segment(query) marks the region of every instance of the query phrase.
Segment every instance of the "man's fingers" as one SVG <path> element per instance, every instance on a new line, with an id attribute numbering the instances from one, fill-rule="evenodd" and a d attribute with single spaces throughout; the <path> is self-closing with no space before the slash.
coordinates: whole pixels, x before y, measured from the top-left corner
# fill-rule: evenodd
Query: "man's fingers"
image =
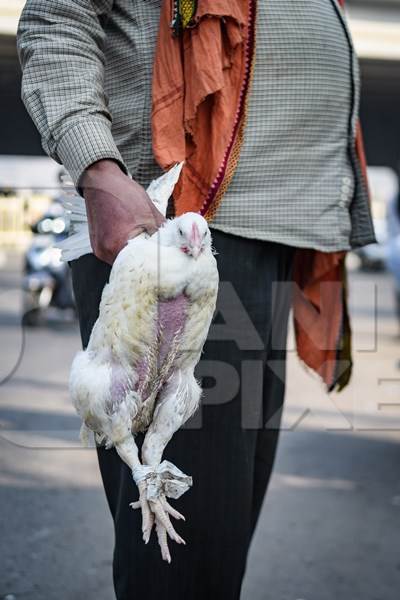
<path id="1" fill-rule="evenodd" d="M 150 208 L 152 215 L 152 221 L 154 225 L 158 228 L 166 221 L 166 217 L 159 211 L 153 202 L 149 199 L 150 204 Z"/>
<path id="2" fill-rule="evenodd" d="M 157 217 L 154 216 L 154 218 L 148 221 L 144 226 L 148 234 L 151 235 L 155 233 L 165 221 L 166 219 L 159 213 L 161 215 L 161 219 Z"/>
<path id="3" fill-rule="evenodd" d="M 101 245 L 97 245 L 97 247 L 94 247 L 93 250 L 94 255 L 100 260 L 110 265 L 112 265 L 118 253 L 121 248 L 118 249 L 117 246 L 115 249 L 105 248 Z"/>
<path id="4" fill-rule="evenodd" d="M 147 231 L 147 226 L 143 224 L 144 225 L 141 224 L 137 225 L 129 232 L 128 240 L 133 239 L 145 231 Z"/>
<path id="5" fill-rule="evenodd" d="M 151 217 L 145 220 L 141 224 L 136 226 L 129 235 L 129 239 L 132 239 L 144 231 L 150 235 L 154 234 L 158 230 L 160 225 L 166 220 L 164 218 L 160 223 Z"/>

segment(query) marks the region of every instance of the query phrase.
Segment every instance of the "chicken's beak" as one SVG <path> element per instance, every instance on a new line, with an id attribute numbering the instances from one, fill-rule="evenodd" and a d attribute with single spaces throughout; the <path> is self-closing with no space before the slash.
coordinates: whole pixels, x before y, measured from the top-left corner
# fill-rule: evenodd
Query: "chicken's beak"
<path id="1" fill-rule="evenodd" d="M 193 258 L 197 260 L 201 252 L 201 246 L 197 245 L 191 247 L 191 254 Z"/>

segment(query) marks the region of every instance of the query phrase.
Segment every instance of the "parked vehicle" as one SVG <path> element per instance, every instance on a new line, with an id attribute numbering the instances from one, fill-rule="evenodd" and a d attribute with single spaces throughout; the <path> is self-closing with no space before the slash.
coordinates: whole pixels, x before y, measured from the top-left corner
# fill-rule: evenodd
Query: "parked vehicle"
<path id="1" fill-rule="evenodd" d="M 32 226 L 32 230 L 35 235 L 25 254 L 23 285 L 23 305 L 24 323 L 29 326 L 37 326 L 45 322 L 49 307 L 53 307 L 63 311 L 74 309 L 74 303 L 69 265 L 60 261 L 61 251 L 53 246 L 68 235 L 69 225 L 68 218 L 64 213 L 61 202 L 54 202 L 44 216 Z"/>
<path id="2" fill-rule="evenodd" d="M 379 271 L 386 269 L 389 239 L 388 224 L 388 208 L 393 197 L 396 196 L 398 188 L 398 181 L 395 173 L 392 169 L 384 167 L 369 167 L 368 172 L 369 181 L 371 192 L 371 209 L 377 243 L 368 245 L 359 249 L 353 254 L 352 259 L 353 265 L 367 271 Z"/>
<path id="3" fill-rule="evenodd" d="M 393 276 L 397 318 L 400 332 L 400 193 L 390 202 L 388 210 L 388 234 L 389 238 L 388 242 L 387 261 L 387 267 Z"/>

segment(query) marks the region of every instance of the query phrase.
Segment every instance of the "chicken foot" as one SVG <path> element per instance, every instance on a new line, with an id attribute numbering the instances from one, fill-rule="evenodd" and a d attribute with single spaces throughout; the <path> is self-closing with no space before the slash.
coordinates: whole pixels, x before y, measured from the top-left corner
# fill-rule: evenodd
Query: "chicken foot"
<path id="1" fill-rule="evenodd" d="M 180 520 L 185 518 L 167 502 L 166 496 L 177 498 L 189 488 L 192 482 L 190 477 L 185 475 L 171 463 L 161 460 L 165 448 L 173 435 L 193 413 L 197 408 L 201 394 L 201 390 L 192 373 L 176 372 L 160 392 L 157 406 L 151 423 L 146 434 L 142 449 L 142 460 L 141 479 L 138 483 L 140 496 L 138 501 L 131 504 L 132 508 L 141 508 L 143 517 L 143 536 L 147 544 L 154 522 L 163 560 L 171 563 L 171 558 L 168 546 L 167 536 L 179 543 L 185 543 L 183 539 L 177 534 L 170 521 L 170 516 Z M 152 479 L 158 479 L 154 494 L 151 493 Z M 154 517 L 149 516 L 149 508 Z"/>
<path id="2" fill-rule="evenodd" d="M 147 486 L 145 481 L 140 481 L 138 487 L 140 496 L 139 501 L 130 503 L 131 508 L 141 508 L 142 512 L 142 528 L 143 538 L 146 544 L 148 543 L 153 525 L 155 525 L 160 544 L 163 559 L 168 561 L 168 555 L 165 551 L 164 537 L 164 532 L 169 535 L 172 539 L 178 543 L 186 543 L 176 532 L 170 520 L 170 516 L 179 519 L 185 518 L 181 514 L 170 506 L 164 497 L 160 497 L 154 502 L 147 501 Z M 132 435 L 121 442 L 115 443 L 115 448 L 120 457 L 131 469 L 134 472 L 142 469 L 138 454 L 138 449 Z"/>

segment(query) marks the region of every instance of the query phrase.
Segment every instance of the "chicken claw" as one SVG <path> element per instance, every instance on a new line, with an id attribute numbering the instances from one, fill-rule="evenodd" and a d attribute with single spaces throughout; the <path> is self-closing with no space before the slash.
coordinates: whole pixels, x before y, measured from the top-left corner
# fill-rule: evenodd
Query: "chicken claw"
<path id="1" fill-rule="evenodd" d="M 141 509 L 142 513 L 142 523 L 143 541 L 147 544 L 150 538 L 153 525 L 155 525 L 159 544 L 161 549 L 161 554 L 163 559 L 170 563 L 171 559 L 167 541 L 168 536 L 178 544 L 186 544 L 185 540 L 177 533 L 170 520 L 170 516 L 180 520 L 185 520 L 185 517 L 170 505 L 162 494 L 157 500 L 151 501 L 147 500 L 147 492 L 145 482 L 140 482 L 139 487 L 140 496 L 138 501 L 129 504 L 134 509 Z"/>
<path id="2" fill-rule="evenodd" d="M 153 526 L 155 525 L 163 560 L 170 562 L 170 555 L 167 542 L 168 537 L 180 545 L 186 543 L 173 527 L 170 517 L 180 520 L 185 520 L 184 516 L 169 504 L 166 497 L 179 498 L 192 484 L 192 479 L 181 471 L 174 465 L 168 461 L 164 461 L 156 467 L 138 464 L 132 471 L 133 477 L 139 489 L 139 500 L 130 504 L 133 509 L 142 509 L 142 526 L 143 540 L 148 544 Z"/>
<path id="3" fill-rule="evenodd" d="M 147 494 L 146 483 L 143 481 L 138 484 L 139 494 L 139 500 L 134 502 L 130 503 L 131 509 L 136 509 L 140 508 L 142 512 L 142 527 L 143 539 L 146 545 L 150 538 L 151 532 L 154 522 L 154 515 L 147 500 Z"/>
<path id="4" fill-rule="evenodd" d="M 161 550 L 162 559 L 166 561 L 170 564 L 171 562 L 171 556 L 169 551 L 167 538 L 166 531 L 165 527 L 162 526 L 157 523 L 156 528 L 159 546 L 160 546 Z"/>
<path id="5" fill-rule="evenodd" d="M 156 525 L 164 527 L 170 538 L 175 541 L 179 544 L 187 544 L 178 534 L 175 530 L 170 520 L 169 514 L 165 510 L 163 504 L 159 498 L 157 501 L 150 501 L 149 503 L 152 511 L 155 516 Z"/>

